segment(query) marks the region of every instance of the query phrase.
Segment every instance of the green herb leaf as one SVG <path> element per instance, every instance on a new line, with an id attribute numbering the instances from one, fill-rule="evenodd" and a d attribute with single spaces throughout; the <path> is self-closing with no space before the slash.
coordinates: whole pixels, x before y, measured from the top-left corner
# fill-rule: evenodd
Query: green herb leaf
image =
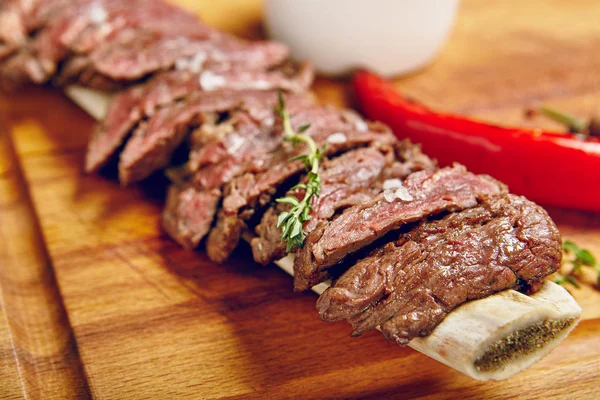
<path id="1" fill-rule="evenodd" d="M 279 214 L 277 221 L 277 226 L 278 228 L 282 226 L 285 222 L 287 219 L 289 215 L 289 213 L 284 211 Z"/>
<path id="2" fill-rule="evenodd" d="M 540 108 L 539 112 L 549 118 L 561 123 L 567 127 L 571 133 L 584 133 L 588 125 L 583 121 L 570 114 L 545 106 Z"/>
<path id="3" fill-rule="evenodd" d="M 310 124 L 305 124 L 299 127 L 297 132 L 300 134 L 304 133 L 304 132 L 310 128 Z"/>
<path id="4" fill-rule="evenodd" d="M 319 174 L 320 161 L 323 156 L 325 147 L 319 149 L 313 139 L 307 135 L 302 135 L 310 128 L 310 124 L 304 124 L 300 126 L 296 132 L 293 130 L 289 113 L 287 112 L 282 94 L 278 91 L 278 104 L 275 109 L 276 112 L 282 119 L 284 131 L 284 140 L 290 142 L 294 145 L 304 143 L 308 146 L 309 152 L 305 154 L 301 154 L 294 157 L 289 160 L 290 162 L 299 161 L 303 163 L 308 174 L 306 183 L 300 183 L 291 189 L 305 190 L 304 197 L 299 201 L 296 197 L 288 196 L 275 200 L 279 203 L 291 205 L 290 209 L 279 214 L 277 224 L 282 230 L 282 242 L 286 242 L 286 251 L 290 252 L 294 247 L 301 248 L 307 235 L 303 230 L 303 224 L 311 219 L 309 214 L 312 207 L 312 199 L 319 196 L 321 185 L 321 178 Z"/>
<path id="5" fill-rule="evenodd" d="M 600 287 L 600 265 L 598 265 L 595 258 L 589 250 L 581 248 L 576 244 L 569 240 L 563 242 L 562 248 L 564 253 L 567 255 L 572 255 L 573 257 L 564 261 L 567 263 L 571 263 L 572 267 L 567 275 L 562 275 L 554 282 L 561 284 L 569 283 L 578 288 L 579 286 L 577 279 L 577 275 L 572 274 L 579 274 L 583 272 L 583 267 L 585 266 L 594 268 L 597 276 L 596 280 Z"/>
<path id="6" fill-rule="evenodd" d="M 576 254 L 576 258 L 584 265 L 589 266 L 594 266 L 596 265 L 596 261 L 594 257 L 588 250 L 584 249 L 580 249 Z"/>
<path id="7" fill-rule="evenodd" d="M 289 204 L 293 206 L 297 206 L 300 204 L 298 200 L 295 197 L 289 196 L 281 198 L 277 199 L 276 198 L 276 202 L 284 204 Z"/>

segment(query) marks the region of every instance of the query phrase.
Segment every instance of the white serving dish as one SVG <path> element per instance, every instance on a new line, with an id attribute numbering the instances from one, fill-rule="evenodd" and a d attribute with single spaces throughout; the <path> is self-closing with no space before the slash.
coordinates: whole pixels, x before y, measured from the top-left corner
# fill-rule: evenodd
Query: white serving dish
<path id="1" fill-rule="evenodd" d="M 285 43 L 290 46 L 294 58 L 311 60 L 320 73 L 327 75 L 344 75 L 356 68 L 366 68 L 388 77 L 412 72 L 424 66 L 432 60 L 442 47 L 446 40 L 453 24 L 458 6 L 458 0 L 265 0 L 265 25 L 270 36 Z"/>

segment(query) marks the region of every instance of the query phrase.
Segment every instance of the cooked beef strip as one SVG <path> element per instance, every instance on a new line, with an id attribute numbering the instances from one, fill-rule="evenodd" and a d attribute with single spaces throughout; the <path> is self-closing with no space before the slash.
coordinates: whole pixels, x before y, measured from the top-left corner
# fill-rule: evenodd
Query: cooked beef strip
<path id="1" fill-rule="evenodd" d="M 37 83 L 44 83 L 56 73 L 59 65 L 73 54 L 84 54 L 100 52 L 100 56 L 107 55 L 101 52 L 120 43 L 123 35 L 131 38 L 135 36 L 146 37 L 181 37 L 197 39 L 219 38 L 223 36 L 204 25 L 192 15 L 181 9 L 159 0 L 136 0 L 125 2 L 118 0 L 79 0 L 68 2 L 55 2 L 34 10 L 37 14 L 34 19 L 43 20 L 35 23 L 36 34 L 21 44 L 17 58 L 21 62 L 12 62 L 9 69 L 3 71 L 5 76 L 12 76 L 16 80 L 25 82 L 29 79 Z M 22 66 L 37 64 L 37 70 L 44 72 L 33 75 Z M 46 18 L 43 14 L 52 13 L 52 18 Z M 10 22 L 17 23 L 13 16 Z"/>
<path id="2" fill-rule="evenodd" d="M 127 136 L 143 118 L 152 116 L 158 108 L 183 98 L 198 90 L 198 80 L 196 75 L 188 71 L 174 71 L 156 75 L 146 83 L 134 86 L 117 94 L 110 104 L 104 119 L 96 128 L 88 145 L 88 150 L 86 156 L 86 172 L 93 172 L 103 166 L 124 141 Z M 222 101 L 215 97 L 214 102 Z"/>
<path id="3" fill-rule="evenodd" d="M 237 245 L 245 226 L 245 222 L 254 216 L 256 209 L 261 209 L 266 205 L 279 186 L 303 171 L 304 165 L 299 161 L 290 162 L 290 158 L 305 152 L 305 145 L 292 146 L 288 143 L 283 143 L 278 149 L 252 161 L 256 167 L 227 184 L 222 208 L 219 213 L 216 226 L 210 233 L 207 242 L 207 252 L 212 261 L 223 262 Z M 372 144 L 376 146 L 391 144 L 396 141 L 389 129 L 378 124 L 368 126 L 356 114 L 324 107 L 311 109 L 292 115 L 292 124 L 295 130 L 306 121 L 314 122 L 304 134 L 311 135 L 319 147 L 326 144 L 325 155 L 331 155 L 358 147 Z M 343 140 L 329 140 L 330 138 L 341 139 Z M 277 128 L 280 132 L 282 127 Z"/>
<path id="4" fill-rule="evenodd" d="M 130 138 L 120 156 L 119 167 L 119 179 L 122 185 L 127 185 L 145 179 L 155 171 L 168 165 L 171 159 L 172 154 L 181 143 L 192 128 L 199 125 L 205 119 L 202 104 L 197 107 L 191 107 L 182 101 L 168 107 L 162 108 L 147 121 L 141 123 Z"/>
<path id="5" fill-rule="evenodd" d="M 174 7 L 159 0 L 137 0 L 138 6 L 129 2 L 124 2 L 120 0 L 105 0 L 101 2 L 94 2 L 84 5 L 84 15 L 97 22 L 87 24 L 81 27 L 80 31 L 77 35 L 61 36 L 59 42 L 71 51 L 72 55 L 63 65 L 58 76 L 53 81 L 54 85 L 63 86 L 75 82 L 103 90 L 111 90 L 122 87 L 123 83 L 102 75 L 94 67 L 90 53 L 106 51 L 117 42 L 125 40 L 138 33 L 155 37 L 175 37 L 182 36 L 196 40 L 204 40 L 220 38 L 221 34 L 203 24 L 194 16 L 180 9 L 172 10 Z M 163 18 L 168 15 L 168 19 Z"/>
<path id="6" fill-rule="evenodd" d="M 324 161 L 319 172 L 321 179 L 321 190 L 318 197 L 314 197 L 311 205 L 310 220 L 304 223 L 303 229 L 310 232 L 320 220 L 326 220 L 333 216 L 338 209 L 363 202 L 370 198 L 371 185 L 374 185 L 386 167 L 389 168 L 394 159 L 378 149 L 368 147 L 350 151 L 336 158 Z M 265 213 L 256 229 L 257 236 L 251 242 L 254 260 L 264 265 L 284 256 L 286 252 L 286 245 L 281 241 L 282 236 L 281 229 L 276 226 L 279 213 L 290 210 L 291 206 L 287 204 L 274 204 Z M 298 188 L 289 190 L 286 195 L 295 197 L 301 202 L 306 190 Z M 306 175 L 300 182 L 306 183 Z"/>
<path id="7" fill-rule="evenodd" d="M 190 58 L 200 55 L 206 59 L 206 63 L 216 63 L 222 67 L 223 65 L 250 70 L 264 70 L 282 63 L 289 55 L 286 47 L 276 42 L 248 42 L 231 38 L 215 40 L 196 40 L 181 36 L 163 36 L 152 33 L 141 35 L 137 30 L 120 34 L 116 43 L 110 43 L 95 50 L 90 56 L 91 68 L 98 73 L 118 81 L 134 81 L 156 71 L 171 69 L 178 60 Z"/>
<path id="8" fill-rule="evenodd" d="M 121 155 L 119 166 L 119 177 L 122 184 L 126 185 L 146 178 L 153 172 L 168 165 L 173 153 L 185 138 L 192 128 L 199 125 L 204 119 L 202 115 L 213 112 L 223 112 L 237 108 L 249 110 L 246 114 L 249 120 L 257 113 L 259 118 L 266 113 L 271 113 L 276 101 L 276 96 L 272 93 L 243 91 L 239 92 L 231 92 L 230 101 L 216 102 L 212 94 L 200 92 L 183 101 L 172 104 L 159 110 L 148 121 L 141 123 L 131 138 L 127 143 Z M 244 139 L 238 136 L 252 133 L 250 132 L 237 132 L 237 143 L 230 143 L 231 146 L 242 146 Z M 235 135 L 228 135 L 227 140 L 236 140 Z M 297 96 L 290 96 L 295 103 Z M 233 148 L 228 150 L 232 153 L 237 151 Z M 219 97 L 224 94 L 219 92 Z M 257 125 L 254 130 L 258 129 Z"/>
<path id="9" fill-rule="evenodd" d="M 79 14 L 91 19 L 91 23 L 87 23 L 83 26 L 78 35 L 67 38 L 61 38 L 60 42 L 74 52 L 80 54 L 88 54 L 103 42 L 116 36 L 125 29 L 136 29 L 159 33 L 170 36 L 184 36 L 189 38 L 204 39 L 220 34 L 200 21 L 195 15 L 160 0 L 130 0 L 126 2 L 119 0 L 99 0 L 83 1 L 79 0 L 84 9 Z"/>
<path id="10" fill-rule="evenodd" d="M 162 224 L 167 233 L 175 240 L 184 247 L 190 249 L 195 248 L 210 229 L 216 213 L 217 207 L 222 197 L 219 189 L 204 190 L 200 191 L 192 186 L 182 187 L 175 185 L 171 185 L 168 192 L 165 208 L 162 214 Z"/>
<path id="11" fill-rule="evenodd" d="M 37 31 L 50 23 L 55 18 L 61 15 L 67 7 L 69 7 L 73 4 L 73 0 L 17 0 L 19 10 L 21 11 L 22 20 L 27 32 L 31 37 L 33 32 Z"/>
<path id="12" fill-rule="evenodd" d="M 315 198 L 312 204 L 311 219 L 305 223 L 303 228 L 305 232 L 312 232 L 321 221 L 327 221 L 342 209 L 360 204 L 367 201 L 381 192 L 381 187 L 387 179 L 403 179 L 411 173 L 421 170 L 434 170 L 437 164 L 420 152 L 420 147 L 412 144 L 407 140 L 395 143 L 398 160 L 390 153 L 385 155 L 380 150 L 369 148 L 354 150 L 332 160 L 326 160 L 321 169 L 322 186 L 320 196 Z M 281 238 L 281 229 L 277 227 L 277 218 L 280 213 L 289 209 L 290 205 L 282 204 L 277 204 L 270 207 L 264 214 L 260 224 L 256 228 L 257 237 L 252 240 L 251 244 L 255 261 L 263 264 L 267 264 L 286 255 L 286 247 Z M 292 189 L 286 194 L 294 196 L 301 200 L 305 191 L 301 189 Z"/>
<path id="13" fill-rule="evenodd" d="M 348 255 L 372 243 L 388 233 L 405 225 L 445 211 L 456 211 L 476 206 L 480 201 L 488 196 L 506 192 L 505 186 L 489 177 L 475 175 L 467 171 L 463 166 L 457 165 L 433 172 L 429 171 L 417 172 L 409 176 L 400 188 L 391 191 L 386 190 L 368 202 L 345 210 L 340 217 L 329 223 L 322 225 L 307 236 L 303 248 L 296 252 L 294 271 L 295 290 L 301 291 L 308 289 L 318 283 L 329 278 L 328 268 L 341 261 Z"/>
<path id="14" fill-rule="evenodd" d="M 234 112 L 228 120 L 217 125 L 221 135 L 216 137 L 212 136 L 216 134 L 212 125 L 207 128 L 204 124 L 194 135 L 196 140 L 203 133 L 208 142 L 203 146 L 192 150 L 188 167 L 192 174 L 191 183 L 198 188 L 220 188 L 232 179 L 244 172 L 251 160 L 267 152 L 271 151 L 279 145 L 281 139 L 269 125 L 262 125 L 254 119 L 246 112 Z"/>
<path id="15" fill-rule="evenodd" d="M 105 164 L 113 153 L 118 150 L 129 134 L 142 119 L 152 116 L 158 108 L 166 106 L 178 100 L 186 98 L 191 108 L 196 101 L 215 103 L 214 111 L 225 111 L 234 108 L 240 104 L 256 104 L 252 109 L 257 110 L 267 104 L 270 109 L 276 98 L 275 94 L 262 90 L 266 88 L 279 89 L 301 92 L 312 83 L 312 67 L 303 64 L 292 75 L 288 75 L 289 66 L 281 67 L 287 70 L 277 69 L 270 72 L 245 72 L 245 76 L 257 76 L 261 78 L 261 87 L 257 87 L 256 81 L 246 79 L 226 82 L 222 89 L 211 91 L 212 94 L 202 94 L 199 84 L 201 75 L 187 71 L 175 71 L 158 75 L 145 84 L 133 87 L 121 93 L 111 102 L 106 116 L 102 123 L 97 126 L 89 143 L 86 158 L 86 172 L 96 171 Z M 228 87 L 229 82 L 233 84 L 233 88 Z"/>
<path id="16" fill-rule="evenodd" d="M 427 336 L 453 309 L 467 301 L 488 296 L 496 292 L 511 288 L 523 290 L 539 284 L 548 275 L 556 271 L 561 261 L 561 238 L 557 228 L 543 209 L 522 197 L 511 195 L 501 195 L 485 199 L 478 207 L 447 215 L 439 220 L 422 222 L 414 229 L 400 236 L 400 239 L 376 250 L 349 269 L 317 301 L 317 310 L 324 321 L 348 320 L 353 326 L 353 335 L 359 335 L 366 330 L 379 326 L 388 339 L 404 346 L 416 336 Z"/>
<path id="17" fill-rule="evenodd" d="M 195 201 L 204 202 L 208 195 L 212 200 L 215 189 L 220 191 L 223 185 L 250 168 L 256 168 L 252 161 L 258 160 L 281 144 L 281 133 L 273 128 L 273 107 L 277 98 L 272 94 L 272 102 L 267 109 L 269 114 L 265 118 L 264 109 L 256 105 L 248 107 L 244 110 L 233 111 L 228 119 L 220 122 L 216 121 L 205 122 L 190 136 L 193 148 L 190 160 L 184 168 L 183 186 L 187 196 L 178 196 L 176 191 L 171 192 L 165 213 L 172 222 L 166 229 L 178 242 L 185 243 L 186 247 L 196 247 L 207 232 L 207 226 L 211 225 L 214 219 L 215 209 L 190 219 L 189 213 Z M 311 97 L 296 95 L 285 95 L 288 109 L 292 111 L 308 107 L 312 102 Z M 186 183 L 185 176 L 191 174 Z"/>
<path id="18" fill-rule="evenodd" d="M 20 48 L 22 48 L 26 43 L 28 39 L 28 34 L 25 27 L 21 12 L 16 1 L 7 1 L 0 5 L 0 61 L 5 58 L 11 55 Z"/>
<path id="19" fill-rule="evenodd" d="M 59 66 L 65 64 L 61 76 L 54 80 L 55 85 L 72 83 L 79 78 L 88 85 L 99 83 L 104 87 L 121 87 L 159 71 L 171 69 L 178 61 L 193 60 L 191 64 L 198 73 L 205 64 L 209 69 L 224 72 L 232 70 L 244 71 L 268 69 L 282 63 L 290 55 L 286 46 L 275 42 L 248 42 L 227 34 L 208 28 L 192 15 L 161 0 L 134 0 L 126 2 L 119 0 L 79 0 L 66 3 L 56 1 L 54 7 L 47 3 L 39 10 L 40 14 L 51 13 L 52 17 L 47 19 L 42 15 L 31 18 L 36 26 L 35 35 L 28 36 L 29 32 L 20 4 L 15 7 L 1 7 L 0 19 L 6 27 L 0 28 L 0 41 L 5 42 L 0 48 L 1 58 L 10 57 L 0 68 L 0 78 L 4 82 L 23 83 L 28 82 L 45 83 L 59 71 Z M 36 14 L 36 7 L 29 13 Z"/>

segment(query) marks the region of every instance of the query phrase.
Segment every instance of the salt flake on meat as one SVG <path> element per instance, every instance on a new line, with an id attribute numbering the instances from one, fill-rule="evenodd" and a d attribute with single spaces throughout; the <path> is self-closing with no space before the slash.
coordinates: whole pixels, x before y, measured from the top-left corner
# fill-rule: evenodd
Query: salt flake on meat
<path id="1" fill-rule="evenodd" d="M 95 24 L 100 24 L 106 21 L 108 17 L 108 13 L 107 12 L 102 5 L 97 2 L 95 2 L 90 5 L 89 10 L 88 10 L 91 21 Z"/>
<path id="2" fill-rule="evenodd" d="M 339 132 L 331 134 L 327 139 L 327 142 L 333 144 L 341 144 L 346 142 L 347 138 L 345 134 L 340 132 Z"/>
<path id="3" fill-rule="evenodd" d="M 245 139 L 239 135 L 235 134 L 233 134 L 229 137 L 231 141 L 228 145 L 227 148 L 227 152 L 230 154 L 235 154 L 243 145 L 245 141 Z"/>
<path id="4" fill-rule="evenodd" d="M 392 190 L 386 190 L 383 192 L 383 196 L 387 202 L 391 203 L 392 202 L 396 199 L 395 192 Z"/>
<path id="5" fill-rule="evenodd" d="M 196 73 L 200 73 L 205 62 L 207 58 L 205 53 L 203 52 L 198 52 L 197 54 L 188 61 L 188 67 L 191 72 Z"/>
<path id="6" fill-rule="evenodd" d="M 227 83 L 224 77 L 216 74 L 210 71 L 206 71 L 201 74 L 199 82 L 202 88 L 207 91 L 212 91 L 218 89 L 222 87 Z"/>
<path id="7" fill-rule="evenodd" d="M 414 198 L 403 185 L 402 187 L 397 188 L 394 194 L 396 198 L 405 201 L 412 201 L 415 199 Z"/>
<path id="8" fill-rule="evenodd" d="M 396 178 L 397 179 L 387 179 L 383 184 L 383 189 L 385 190 L 396 189 L 402 187 L 403 187 L 402 182 L 401 180 Z"/>
<path id="9" fill-rule="evenodd" d="M 367 132 L 368 130 L 368 126 L 366 122 L 361 119 L 360 119 L 355 122 L 356 129 L 360 132 Z"/>

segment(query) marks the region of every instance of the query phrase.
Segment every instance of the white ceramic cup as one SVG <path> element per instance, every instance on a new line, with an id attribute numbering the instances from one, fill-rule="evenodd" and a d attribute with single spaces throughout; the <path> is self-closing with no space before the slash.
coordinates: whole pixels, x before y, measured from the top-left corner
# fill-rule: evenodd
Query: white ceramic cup
<path id="1" fill-rule="evenodd" d="M 265 0 L 265 21 L 267 30 L 270 36 L 289 45 L 294 58 L 311 60 L 320 73 L 328 75 L 344 75 L 356 68 L 366 68 L 385 76 L 391 76 L 408 73 L 418 69 L 429 63 L 439 51 L 446 40 L 454 21 L 459 0 Z"/>

